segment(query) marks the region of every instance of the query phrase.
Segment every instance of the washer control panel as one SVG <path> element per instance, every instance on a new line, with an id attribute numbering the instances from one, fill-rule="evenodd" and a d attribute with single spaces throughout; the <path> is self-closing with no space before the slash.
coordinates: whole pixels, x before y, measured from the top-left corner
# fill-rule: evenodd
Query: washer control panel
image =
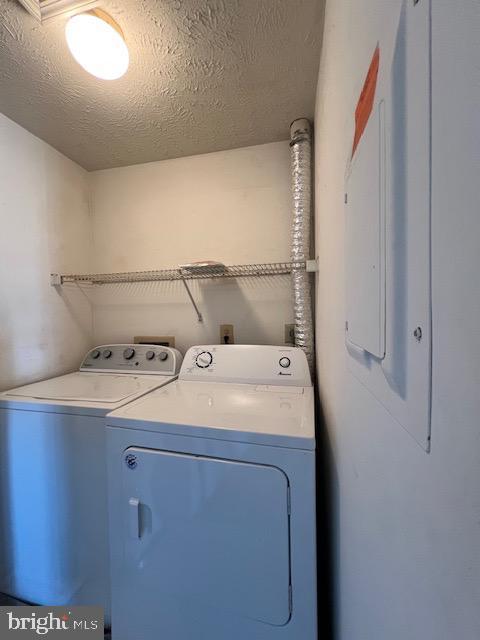
<path id="1" fill-rule="evenodd" d="M 247 383 L 274 385 L 311 386 L 311 381 L 305 354 L 300 348 L 286 346 L 244 345 L 209 345 L 191 347 L 185 356 L 179 378 L 186 380 Z"/>
<path id="2" fill-rule="evenodd" d="M 141 374 L 178 375 L 183 358 L 178 350 L 168 347 L 160 347 L 155 345 L 135 344 L 114 344 L 112 345 L 101 345 L 90 350 L 86 355 L 80 368 L 81 371 L 109 372 L 129 372 Z"/>

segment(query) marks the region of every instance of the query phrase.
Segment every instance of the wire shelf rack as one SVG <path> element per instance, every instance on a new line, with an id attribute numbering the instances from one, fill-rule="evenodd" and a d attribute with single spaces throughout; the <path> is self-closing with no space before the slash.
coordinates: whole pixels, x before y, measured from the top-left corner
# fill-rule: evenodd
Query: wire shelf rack
<path id="1" fill-rule="evenodd" d="M 206 266 L 179 267 L 175 269 L 93 274 L 51 274 L 52 285 L 61 285 L 69 282 L 102 285 L 124 283 L 210 279 L 215 278 L 228 278 L 261 277 L 290 274 L 294 270 L 306 270 L 308 263 L 304 262 L 286 262 L 264 263 L 228 266 L 217 264 Z"/>
<path id="2" fill-rule="evenodd" d="M 287 275 L 295 271 L 316 271 L 316 262 L 312 260 L 297 262 L 286 262 L 260 263 L 241 265 L 233 265 L 227 266 L 220 263 L 200 263 L 180 266 L 174 269 L 94 274 L 51 274 L 50 279 L 52 286 L 60 286 L 67 283 L 98 285 L 151 282 L 174 281 L 181 281 L 194 308 L 199 322 L 203 322 L 203 317 L 186 281 L 193 280 L 201 280 L 219 278 L 240 278 L 263 277 Z"/>

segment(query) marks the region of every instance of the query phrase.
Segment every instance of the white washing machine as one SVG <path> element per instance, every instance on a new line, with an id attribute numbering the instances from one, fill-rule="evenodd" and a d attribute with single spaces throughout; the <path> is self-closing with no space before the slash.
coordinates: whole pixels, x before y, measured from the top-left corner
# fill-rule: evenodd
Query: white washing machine
<path id="1" fill-rule="evenodd" d="M 186 355 L 177 381 L 107 415 L 107 446 L 109 481 L 113 640 L 317 640 L 314 395 L 304 352 L 290 347 L 221 345 L 191 348 Z"/>
<path id="2" fill-rule="evenodd" d="M 30 603 L 50 605 L 79 604 L 95 604 L 104 606 L 107 620 L 109 616 L 109 585 L 105 443 L 105 415 L 112 410 L 174 380 L 180 368 L 182 357 L 178 350 L 154 346 L 114 344 L 97 347 L 87 354 L 78 372 L 17 388 L 0 395 L 0 591 Z"/>

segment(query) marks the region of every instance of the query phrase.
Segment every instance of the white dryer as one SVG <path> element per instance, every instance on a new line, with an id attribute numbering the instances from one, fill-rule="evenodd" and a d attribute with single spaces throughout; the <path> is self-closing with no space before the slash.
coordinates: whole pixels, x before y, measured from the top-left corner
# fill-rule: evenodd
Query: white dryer
<path id="1" fill-rule="evenodd" d="M 0 395 L 0 591 L 27 602 L 46 605 L 95 604 L 104 606 L 107 620 L 109 616 L 109 585 L 105 443 L 105 415 L 112 410 L 174 380 L 180 368 L 182 357 L 178 350 L 154 346 L 114 344 L 96 347 L 87 354 L 78 372 L 13 389 Z"/>
<path id="2" fill-rule="evenodd" d="M 291 347 L 223 345 L 191 348 L 186 355 L 177 381 L 107 415 L 107 446 L 109 481 L 113 640 L 193 640 L 313 640 L 317 639 L 314 395 L 304 352 Z"/>

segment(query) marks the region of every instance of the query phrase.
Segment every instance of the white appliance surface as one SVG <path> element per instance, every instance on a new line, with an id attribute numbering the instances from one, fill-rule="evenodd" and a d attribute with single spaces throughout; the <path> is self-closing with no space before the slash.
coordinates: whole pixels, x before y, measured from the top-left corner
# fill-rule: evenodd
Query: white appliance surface
<path id="1" fill-rule="evenodd" d="M 51 400 L 60 402 L 85 403 L 104 404 L 108 405 L 120 403 L 133 396 L 137 397 L 173 379 L 177 376 L 166 376 L 159 380 L 159 376 L 138 376 L 131 374 L 86 373 L 82 371 L 77 372 L 53 378 L 8 391 L 4 394 L 3 398 L 29 398 L 33 400 Z"/>
<path id="2" fill-rule="evenodd" d="M 103 345 L 91 350 L 85 357 L 79 371 L 9 390 L 0 394 L 0 407 L 28 410 L 52 412 L 64 411 L 72 413 L 102 415 L 176 379 L 182 359 L 177 350 L 145 345 L 121 345 Z M 164 361 L 159 359 L 160 354 L 168 354 Z M 132 350 L 134 355 L 127 360 L 124 353 L 129 356 Z M 146 353 L 152 359 L 147 360 Z M 107 358 L 102 354 L 111 354 Z"/>
<path id="3" fill-rule="evenodd" d="M 107 623 L 110 617 L 109 557 L 107 535 L 107 490 L 105 438 L 105 416 L 107 412 L 176 379 L 182 358 L 175 349 L 144 345 L 103 345 L 93 349 L 85 356 L 80 371 L 22 387 L 0 394 L 0 545 L 0 591 L 22 600 L 41 605 L 73 605 L 96 604 L 104 606 Z"/>
<path id="4" fill-rule="evenodd" d="M 315 449 L 314 412 L 313 390 L 307 364 L 302 351 L 291 347 L 236 345 L 216 345 L 203 347 L 193 347 L 186 354 L 178 381 L 110 414 L 108 424 L 118 426 L 130 425 L 133 419 L 140 428 L 181 435 L 216 438 L 309 449 Z"/>
<path id="5" fill-rule="evenodd" d="M 306 387 L 237 384 L 206 382 L 201 383 L 184 380 L 179 380 L 163 388 L 155 391 L 110 414 L 108 420 L 109 425 L 130 427 L 133 419 L 139 428 L 172 434 L 225 439 L 308 449 L 315 449 L 313 402 L 313 388 Z"/>
<path id="6" fill-rule="evenodd" d="M 185 357 L 179 380 L 107 415 L 107 444 L 112 582 L 112 640 L 149 640 L 159 637 L 181 639 L 238 640 L 249 638 L 260 640 L 314 640 L 317 636 L 316 581 L 314 397 L 304 352 L 290 347 L 219 345 L 190 348 Z"/>

